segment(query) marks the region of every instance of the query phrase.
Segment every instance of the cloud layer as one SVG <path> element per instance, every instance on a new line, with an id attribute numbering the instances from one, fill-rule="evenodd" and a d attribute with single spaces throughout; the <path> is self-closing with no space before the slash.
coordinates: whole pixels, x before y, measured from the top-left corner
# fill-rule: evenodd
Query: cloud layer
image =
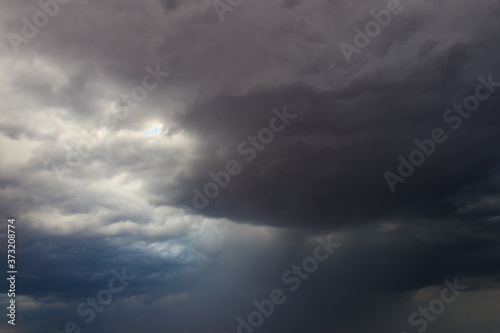
<path id="1" fill-rule="evenodd" d="M 287 299 L 255 332 L 357 332 L 418 331 L 408 320 L 410 315 L 439 296 L 445 281 L 457 277 L 468 289 L 426 328 L 426 332 L 495 332 L 498 326 L 499 290 L 500 157 L 498 153 L 500 110 L 499 19 L 498 1 L 376 1 L 354 2 L 339 0 L 232 1 L 192 0 L 184 1 L 76 0 L 49 6 L 46 23 L 35 25 L 44 9 L 37 1 L 6 2 L 0 18 L 5 37 L 0 45 L 2 111 L 0 115 L 0 208 L 5 217 L 17 217 L 19 273 L 17 326 L 0 323 L 0 332 L 63 332 L 68 321 L 75 321 L 84 332 L 236 332 L 239 317 L 245 318 L 275 289 L 282 289 Z M 311 255 L 317 245 L 316 238 L 330 235 L 343 245 L 292 292 L 281 275 Z M 89 324 L 76 312 L 80 304 L 97 295 L 122 268 L 136 276 Z M 410 161 L 412 152 L 420 148 L 414 141 L 427 142 L 437 127 L 446 137 L 409 176 L 401 175 L 400 158 Z M 399 12 L 370 37 L 365 27 L 392 4 L 399 3 Z M 479 92 L 484 96 L 475 111 L 457 108 Z M 359 49 L 347 60 L 340 46 L 343 41 Z M 391 187 L 384 175 L 389 172 L 404 179 Z M 360 48 L 358 30 L 364 32 L 370 41 Z M 214 3 L 225 3 L 222 23 Z"/>

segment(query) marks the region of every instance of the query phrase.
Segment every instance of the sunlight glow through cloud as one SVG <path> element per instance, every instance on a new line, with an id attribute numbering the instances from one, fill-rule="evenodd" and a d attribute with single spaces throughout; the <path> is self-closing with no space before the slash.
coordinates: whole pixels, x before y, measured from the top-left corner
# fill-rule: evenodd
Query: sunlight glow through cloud
<path id="1" fill-rule="evenodd" d="M 161 125 L 157 124 L 156 126 L 149 130 L 141 133 L 145 134 L 144 135 L 145 137 L 154 135 L 158 133 L 161 127 Z"/>

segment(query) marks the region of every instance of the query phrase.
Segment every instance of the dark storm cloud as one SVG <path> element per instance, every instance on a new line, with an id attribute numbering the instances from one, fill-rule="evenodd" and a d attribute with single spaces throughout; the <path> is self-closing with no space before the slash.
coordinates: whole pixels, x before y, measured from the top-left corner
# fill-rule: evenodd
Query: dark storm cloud
<path id="1" fill-rule="evenodd" d="M 192 187 L 202 188 L 209 181 L 208 172 L 225 169 L 225 162 L 231 159 L 238 159 L 244 165 L 242 174 L 235 176 L 228 187 L 203 211 L 212 216 L 225 216 L 234 219 L 251 220 L 282 225 L 291 224 L 321 225 L 336 224 L 359 220 L 366 221 L 386 217 L 435 217 L 452 215 L 458 207 L 451 201 L 461 189 L 481 180 L 487 183 L 499 161 L 495 149 L 488 149 L 498 138 L 494 125 L 483 123 L 481 117 L 487 117 L 493 124 L 498 118 L 498 99 L 492 98 L 454 134 L 440 118 L 448 104 L 428 101 L 428 97 L 412 94 L 411 86 L 405 89 L 404 84 L 379 81 L 376 90 L 371 93 L 360 87 L 357 95 L 352 91 L 349 97 L 341 97 L 345 92 L 319 95 L 299 89 L 275 95 L 274 100 L 281 101 L 288 95 L 312 96 L 299 106 L 291 99 L 288 105 L 289 113 L 300 115 L 259 154 L 255 161 L 247 163 L 242 155 L 237 153 L 237 146 L 249 134 L 256 135 L 259 130 L 266 126 L 266 117 L 271 117 L 273 105 L 265 100 L 255 106 L 256 96 L 237 98 L 199 108 L 187 122 L 196 124 L 196 132 L 206 143 L 199 152 L 207 157 L 197 168 L 198 176 L 186 186 L 185 200 L 191 204 L 193 196 Z M 445 127 L 450 135 L 449 141 L 437 148 L 437 152 L 426 161 L 407 182 L 397 185 L 397 192 L 392 194 L 382 174 L 387 170 L 397 171 L 399 155 L 407 156 L 415 147 L 413 140 L 429 138 L 434 127 Z M 227 147 L 219 158 L 213 157 L 219 147 Z M 462 81 L 464 86 L 475 87 L 477 82 Z M 419 86 L 415 78 L 408 78 L 412 85 Z M 449 107 L 457 100 L 450 98 Z M 467 147 L 481 147 L 470 151 Z M 244 117 L 246 121 L 241 123 L 240 117 Z M 206 127 L 212 120 L 213 126 Z M 412 99 L 412 105 L 406 105 Z"/>
<path id="2" fill-rule="evenodd" d="M 315 88 L 298 82 L 266 92 L 260 88 L 245 95 L 210 98 L 200 89 L 197 105 L 187 110 L 172 131 L 186 131 L 201 142 L 196 152 L 198 162 L 176 177 L 175 188 L 167 184 L 159 186 L 163 181 L 161 173 L 154 177 L 155 204 L 189 203 L 193 196 L 192 187 L 202 187 L 209 180 L 207 172 L 220 170 L 229 159 L 240 158 L 236 146 L 250 134 L 255 134 L 264 126 L 272 108 L 286 105 L 301 118 L 271 143 L 232 183 L 203 213 L 213 216 L 280 225 L 302 223 L 318 225 L 355 220 L 367 221 L 405 211 L 401 218 L 415 215 L 430 216 L 453 213 L 456 207 L 449 203 L 455 193 L 468 184 L 485 179 L 498 162 L 497 154 L 487 151 L 471 160 L 463 158 L 463 145 L 473 141 L 475 146 L 484 146 L 495 137 L 494 132 L 478 141 L 478 132 L 484 133 L 492 122 L 482 123 L 480 117 L 496 118 L 497 98 L 489 99 L 458 134 L 461 138 L 452 138 L 407 182 L 394 195 L 387 191 L 387 184 L 381 175 L 384 171 L 397 169 L 397 156 L 413 151 L 413 139 L 429 137 L 433 127 L 442 126 L 441 113 L 475 87 L 477 76 L 498 73 L 497 65 L 486 66 L 477 59 L 494 52 L 497 38 L 485 28 L 473 25 L 472 35 L 463 37 L 446 27 L 430 40 L 425 40 L 427 33 L 424 25 L 444 19 L 430 14 L 431 10 L 412 8 L 403 13 L 409 20 L 395 20 L 353 65 L 353 70 L 367 69 L 368 73 L 360 78 L 349 68 L 339 73 L 343 83 L 334 83 L 329 91 L 318 92 Z M 251 64 L 227 63 L 221 68 L 210 53 L 196 74 L 202 82 L 207 75 L 224 85 L 232 78 L 229 71 L 246 72 L 252 69 Z M 218 28 L 222 35 L 213 35 L 220 45 L 203 45 L 205 49 L 221 52 L 220 58 L 226 58 L 224 35 L 234 27 L 234 22 L 226 22 L 228 27 Z M 180 85 L 193 84 L 186 82 L 187 58 L 176 57 Z M 395 60 L 392 67 L 372 64 L 381 57 Z M 232 53 L 248 47 L 230 37 Z M 412 51 L 415 55 L 401 60 L 394 48 Z M 450 9 L 433 2 L 433 10 L 443 13 Z M 292 52 L 284 56 L 293 59 L 300 59 L 300 53 Z M 269 27 L 273 40 L 263 36 L 270 43 L 277 43 L 282 36 L 274 37 Z M 353 23 L 362 25 L 369 17 L 363 16 Z M 311 49 L 311 54 L 318 43 L 305 42 Z M 337 58 L 338 66 L 345 68 L 344 59 Z M 177 195 L 161 199 L 163 193 L 173 193 Z M 337 75 L 333 72 L 319 74 L 326 77 Z M 300 106 L 295 106 L 297 95 L 302 100 Z M 202 45 L 189 45 L 192 52 Z M 307 30 L 298 34 L 308 35 L 312 32 Z M 180 49 L 172 48 L 172 53 L 180 53 Z M 479 11 L 468 15 L 479 16 Z M 318 34 L 326 36 L 326 30 Z M 445 39 L 457 41 L 445 43 Z M 456 170 L 450 175 L 449 168 Z M 453 18 L 460 16 L 448 13 Z M 254 47 L 253 52 L 262 52 Z"/>
<path id="3" fill-rule="evenodd" d="M 83 331 L 235 332 L 237 315 L 244 317 L 254 310 L 253 301 L 265 299 L 274 288 L 290 289 L 282 280 L 282 273 L 312 254 L 315 237 L 333 232 L 343 246 L 280 306 L 258 331 L 265 332 L 382 332 L 408 330 L 408 316 L 433 298 L 445 279 L 459 278 L 470 287 L 426 332 L 445 331 L 490 333 L 497 323 L 498 261 L 499 181 L 498 128 L 500 100 L 496 91 L 455 132 L 443 120 L 443 112 L 476 91 L 478 75 L 500 81 L 498 61 L 498 2 L 401 1 L 405 9 L 348 63 L 339 46 L 341 42 L 353 43 L 354 29 L 373 19 L 369 11 L 386 8 L 388 2 L 312 1 L 242 1 L 220 21 L 211 1 L 75 1 L 68 3 L 16 54 L 6 38 L 2 44 L 0 91 L 3 102 L 0 123 L 2 158 L 0 172 L 0 210 L 19 219 L 19 259 L 21 263 L 19 328 L 15 332 L 62 331 L 67 320 L 83 321 L 75 312 L 77 306 L 106 286 L 112 269 L 129 268 L 139 276 Z M 416 147 L 412 140 L 428 138 L 436 126 L 445 129 L 449 137 L 393 194 L 383 176 L 385 171 L 397 172 L 399 155 L 408 156 Z M 195 187 L 201 190 L 210 179 L 209 172 L 223 170 L 232 159 L 239 161 L 243 170 L 205 209 L 190 212 Z M 237 150 L 240 143 L 259 133 L 284 108 L 296 117 L 250 162 Z M 119 98 L 143 81 L 148 65 L 171 74 L 125 117 L 115 117 L 125 105 Z M 25 15 L 29 20 L 40 8 L 35 1 L 7 2 L 1 17 L 3 31 L 20 33 Z M 60 182 L 52 167 L 64 164 L 86 141 L 87 147 L 81 163 L 73 163 Z M 142 133 L 161 124 L 158 135 L 146 137 Z M 103 128 L 100 120 L 113 116 L 113 127 Z"/>

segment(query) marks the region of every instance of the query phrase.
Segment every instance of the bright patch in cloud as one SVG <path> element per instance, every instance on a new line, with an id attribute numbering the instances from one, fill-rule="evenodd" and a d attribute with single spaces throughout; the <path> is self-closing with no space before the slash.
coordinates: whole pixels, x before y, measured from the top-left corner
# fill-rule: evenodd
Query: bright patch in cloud
<path id="1" fill-rule="evenodd" d="M 161 125 L 157 124 L 159 125 L 157 125 L 151 129 L 145 132 L 141 132 L 145 135 L 143 136 L 150 136 L 154 135 L 158 133 L 161 127 Z"/>

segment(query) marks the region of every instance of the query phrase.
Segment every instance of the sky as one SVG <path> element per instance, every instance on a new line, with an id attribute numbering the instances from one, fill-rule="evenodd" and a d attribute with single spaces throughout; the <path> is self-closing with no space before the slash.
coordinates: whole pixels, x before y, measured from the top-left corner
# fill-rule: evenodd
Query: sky
<path id="1" fill-rule="evenodd" d="M 3 36 L 0 42 L 0 179 L 1 245 L 4 256 L 1 333 L 61 332 L 232 333 L 298 332 L 379 333 L 497 333 L 500 326 L 500 156 L 499 152 L 500 94 L 500 3 L 495 0 L 472 1 L 458 0 L 144 0 L 3 0 L 0 21 Z M 15 298 L 8 295 L 7 238 L 9 217 L 16 219 L 16 269 Z M 15 321 L 7 315 L 13 298 L 16 306 Z"/>

